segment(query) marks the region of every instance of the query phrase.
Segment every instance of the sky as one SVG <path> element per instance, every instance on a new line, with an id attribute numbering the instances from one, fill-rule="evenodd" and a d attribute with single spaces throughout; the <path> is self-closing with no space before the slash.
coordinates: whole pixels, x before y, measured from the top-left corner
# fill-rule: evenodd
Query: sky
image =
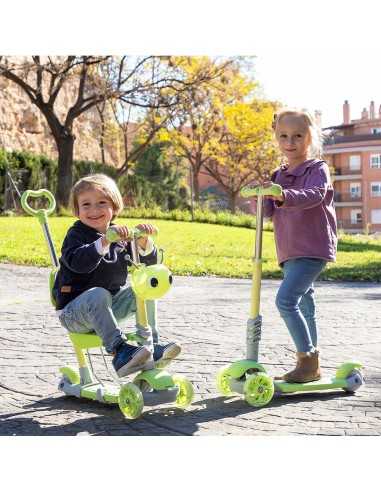
<path id="1" fill-rule="evenodd" d="M 250 55 L 255 55 L 255 75 L 266 97 L 281 101 L 283 105 L 322 111 L 323 127 L 342 123 L 342 106 L 345 100 L 349 100 L 352 119 L 360 118 L 361 110 L 374 100 L 377 113 L 381 102 L 381 71 L 379 59 L 380 34 L 376 0 L 365 0 L 355 2 L 338 0 L 286 0 L 247 1 L 243 0 L 220 1 L 195 0 L 191 3 L 172 0 L 145 0 L 140 7 L 138 2 L 125 2 L 115 16 L 111 11 L 106 16 L 105 3 L 99 0 L 87 1 L 65 0 L 65 10 L 51 5 L 49 9 L 38 9 L 39 0 L 25 4 L 20 18 L 19 0 L 15 0 L 5 8 L 17 17 L 17 37 L 12 22 L 2 24 L 1 45 L 3 54 L 52 54 L 85 53 L 129 54 Z M 31 26 L 29 19 L 37 13 L 40 29 Z"/>

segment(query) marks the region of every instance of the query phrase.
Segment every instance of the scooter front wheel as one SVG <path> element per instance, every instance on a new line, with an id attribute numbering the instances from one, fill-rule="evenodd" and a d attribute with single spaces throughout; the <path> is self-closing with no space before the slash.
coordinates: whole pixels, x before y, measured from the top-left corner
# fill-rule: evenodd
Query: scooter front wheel
<path id="1" fill-rule="evenodd" d="M 118 401 L 119 407 L 124 416 L 130 419 L 134 419 L 138 418 L 141 414 L 144 406 L 144 401 L 142 393 L 136 385 L 132 383 L 127 383 L 121 387 L 118 397 Z"/>
<path id="2" fill-rule="evenodd" d="M 254 407 L 260 407 L 264 406 L 270 402 L 274 394 L 274 385 L 273 381 L 271 377 L 265 373 L 261 372 L 256 373 L 251 375 L 248 375 L 243 388 L 244 393 L 246 402 L 250 405 Z"/>

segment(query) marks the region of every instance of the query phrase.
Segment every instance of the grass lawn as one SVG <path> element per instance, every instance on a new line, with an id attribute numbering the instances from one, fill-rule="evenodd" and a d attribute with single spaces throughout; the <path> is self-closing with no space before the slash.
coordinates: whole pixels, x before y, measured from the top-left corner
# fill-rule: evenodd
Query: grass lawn
<path id="1" fill-rule="evenodd" d="M 248 277 L 251 273 L 251 260 L 254 244 L 254 230 L 246 228 L 207 224 L 144 219 L 144 222 L 152 222 L 159 227 L 160 232 L 156 243 L 165 250 L 164 261 L 174 274 L 183 275 L 215 275 L 227 277 Z M 0 217 L 0 262 L 8 262 L 17 264 L 41 266 L 50 266 L 50 260 L 41 227 L 34 217 Z M 334 280 L 354 280 L 381 281 L 381 241 L 364 239 L 360 240 L 350 236 L 343 236 L 339 243 L 339 249 L 336 263 L 331 263 L 320 278 Z M 273 232 L 265 231 L 263 239 L 263 278 L 281 278 L 281 273 L 276 260 Z M 52 217 L 48 221 L 58 255 L 67 229 L 75 219 L 66 217 Z M 119 219 L 119 223 L 135 225 L 143 221 L 138 219 Z"/>

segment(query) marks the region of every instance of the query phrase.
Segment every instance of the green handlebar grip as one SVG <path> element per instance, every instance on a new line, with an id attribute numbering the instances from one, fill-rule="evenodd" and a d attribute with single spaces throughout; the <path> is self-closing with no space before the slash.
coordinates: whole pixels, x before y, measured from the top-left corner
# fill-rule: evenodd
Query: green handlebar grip
<path id="1" fill-rule="evenodd" d="M 248 186 L 243 188 L 240 193 L 242 197 L 247 198 L 254 196 L 261 196 L 268 195 L 281 196 L 282 194 L 282 188 L 279 184 L 274 184 L 269 187 L 258 186 L 254 187 L 250 187 Z"/>
<path id="2" fill-rule="evenodd" d="M 155 226 L 154 225 L 154 230 L 152 234 L 148 234 L 143 232 L 136 228 L 129 229 L 131 235 L 131 239 L 136 239 L 140 237 L 152 236 L 156 236 L 159 232 L 157 227 Z M 119 235 L 115 229 L 114 226 L 111 226 L 107 229 L 106 234 L 106 239 L 110 242 L 116 242 L 122 239 L 120 237 Z"/>
<path id="3" fill-rule="evenodd" d="M 21 198 L 21 203 L 23 210 L 33 216 L 37 217 L 41 215 L 41 211 L 49 215 L 55 210 L 56 204 L 55 198 L 51 192 L 45 189 L 40 189 L 36 191 L 30 190 L 24 191 Z M 47 209 L 42 209 L 36 210 L 29 206 L 27 202 L 29 197 L 36 198 L 44 197 L 48 199 L 49 205 Z"/>

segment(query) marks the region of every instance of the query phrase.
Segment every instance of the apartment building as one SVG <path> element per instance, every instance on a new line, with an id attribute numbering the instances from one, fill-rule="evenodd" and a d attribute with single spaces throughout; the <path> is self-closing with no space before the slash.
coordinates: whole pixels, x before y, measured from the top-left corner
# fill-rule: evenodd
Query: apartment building
<path id="1" fill-rule="evenodd" d="M 344 231 L 353 233 L 381 231 L 381 105 L 376 113 L 374 101 L 370 102 L 369 108 L 364 108 L 359 119 L 350 119 L 350 104 L 346 100 L 343 105 L 343 123 L 339 125 L 330 127 L 324 129 L 326 135 L 324 147 L 324 157 L 331 169 L 335 192 L 335 204 L 338 223 L 338 227 Z"/>

